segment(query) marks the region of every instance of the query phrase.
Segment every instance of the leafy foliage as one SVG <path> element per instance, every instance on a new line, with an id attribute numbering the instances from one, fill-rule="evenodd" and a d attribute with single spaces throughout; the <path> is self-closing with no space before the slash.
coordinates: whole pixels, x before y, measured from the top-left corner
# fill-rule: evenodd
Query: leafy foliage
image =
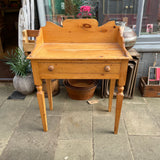
<path id="1" fill-rule="evenodd" d="M 82 5 L 82 0 L 65 0 L 65 11 L 66 15 L 72 15 L 76 16 L 78 14 L 80 6 Z"/>
<path id="2" fill-rule="evenodd" d="M 26 58 L 23 51 L 19 48 L 16 48 L 14 53 L 13 51 L 13 49 L 11 53 L 8 52 L 8 57 L 6 57 L 8 61 L 7 60 L 6 64 L 10 65 L 10 69 L 15 75 L 24 77 L 25 76 L 29 73 L 31 72 L 31 68 L 30 61 L 27 59 Z"/>

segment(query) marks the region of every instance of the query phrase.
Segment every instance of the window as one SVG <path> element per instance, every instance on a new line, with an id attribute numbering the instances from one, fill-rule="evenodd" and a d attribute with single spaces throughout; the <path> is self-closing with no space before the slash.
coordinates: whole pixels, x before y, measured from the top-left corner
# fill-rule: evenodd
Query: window
<path id="1" fill-rule="evenodd" d="M 103 20 L 102 24 L 107 22 L 108 21 L 113 20 L 118 21 L 122 21 L 126 22 L 129 27 L 134 28 L 135 28 L 136 24 L 137 11 L 138 5 L 138 0 L 103 0 L 103 15 L 99 14 L 100 18 L 102 16 L 104 16 L 104 20 Z M 100 2 L 101 4 L 101 1 Z M 100 9 L 99 10 L 100 12 Z"/>
<path id="2" fill-rule="evenodd" d="M 81 6 L 80 1 L 82 5 L 84 2 L 91 3 L 99 4 L 98 11 L 98 19 L 101 25 L 102 24 L 110 20 L 121 21 L 125 21 L 129 27 L 133 28 L 139 36 L 143 35 L 147 36 L 155 35 L 160 36 L 160 0 L 49 0 L 40 0 L 41 2 L 43 1 L 44 5 L 45 13 L 47 15 L 44 15 L 46 20 L 54 21 L 55 23 L 54 19 L 56 19 L 56 21 L 61 20 L 62 16 L 62 15 L 66 15 L 63 18 L 65 19 L 68 12 L 67 13 L 67 8 L 70 12 L 72 8 L 76 6 Z M 67 7 L 68 4 L 69 7 Z M 38 5 L 40 4 L 39 2 Z"/>
<path id="3" fill-rule="evenodd" d="M 137 27 L 136 31 L 138 35 L 151 35 L 160 34 L 160 0 L 100 0 L 100 3 L 103 3 L 103 13 L 99 14 L 99 17 L 102 16 L 104 17 L 103 20 L 102 24 L 110 20 L 121 21 L 125 21 L 129 27 L 135 29 L 137 25 Z M 99 12 L 101 9 L 102 8 L 99 8 Z"/>
<path id="4" fill-rule="evenodd" d="M 80 7 L 84 5 L 90 6 L 90 17 L 88 18 L 94 17 L 95 19 L 97 15 L 96 14 L 97 0 L 63 0 L 39 0 L 43 2 L 44 10 L 45 14 L 44 16 L 46 20 L 46 21 L 50 21 L 55 23 L 59 25 L 61 25 L 63 24 L 63 20 L 70 18 L 80 18 L 77 16 L 82 14 L 80 12 Z M 39 3 L 38 4 L 39 6 Z"/>
<path id="5" fill-rule="evenodd" d="M 142 23 L 141 34 L 145 35 L 154 34 L 160 34 L 160 0 L 145 0 L 144 6 L 144 10 L 143 14 Z"/>

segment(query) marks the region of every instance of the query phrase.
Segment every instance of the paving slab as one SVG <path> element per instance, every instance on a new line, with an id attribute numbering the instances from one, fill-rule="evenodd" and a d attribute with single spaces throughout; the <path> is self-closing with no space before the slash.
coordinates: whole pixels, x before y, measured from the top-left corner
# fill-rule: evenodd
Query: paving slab
<path id="1" fill-rule="evenodd" d="M 70 113 L 64 113 L 61 119 L 60 126 L 60 131 L 59 140 L 74 139 L 72 140 L 77 139 L 87 140 L 90 139 L 92 136 L 92 116 L 91 112 L 87 113 L 88 112 L 74 112 Z"/>
<path id="2" fill-rule="evenodd" d="M 31 106 L 27 108 L 25 113 L 19 123 L 19 125 L 17 129 L 19 130 L 17 131 L 28 132 L 36 132 L 40 133 L 41 130 L 43 134 L 43 129 L 41 117 L 39 112 L 39 108 L 37 108 L 37 112 L 36 113 L 33 105 L 29 105 Z M 54 126 L 59 126 L 59 121 L 60 123 L 61 116 L 54 115 L 52 110 L 47 112 L 51 112 L 49 116 L 47 116 L 48 127 L 48 131 L 47 133 L 51 131 L 54 135 L 54 129 L 56 132 L 55 128 L 57 128 Z M 33 104 L 32 102 L 31 104 Z M 34 102 L 34 99 L 33 100 Z"/>
<path id="3" fill-rule="evenodd" d="M 160 158 L 160 137 L 152 136 L 129 136 L 130 142 L 132 147 L 132 151 L 134 156 L 134 160 L 159 160 Z"/>
<path id="4" fill-rule="evenodd" d="M 55 152 L 55 156 L 54 160 L 93 160 L 92 142 L 92 140 L 91 139 L 89 140 L 60 140 L 58 141 L 58 145 Z"/>
<path id="5" fill-rule="evenodd" d="M 133 158 L 128 139 L 128 136 L 125 130 L 125 127 L 123 122 L 123 118 L 120 119 L 119 130 L 118 134 L 116 136 L 114 133 L 114 113 L 113 113 L 108 116 L 100 116 L 102 117 L 97 116 L 93 117 L 93 125 L 94 131 L 93 129 L 94 141 L 94 160 L 102 160 L 106 159 L 117 160 L 117 159 L 122 160 L 132 160 Z"/>
<path id="6" fill-rule="evenodd" d="M 145 100 L 148 102 L 147 103 L 147 105 L 146 105 L 152 117 L 159 126 L 160 128 L 160 97 L 159 99 L 155 98 L 151 98 L 153 99 L 150 98 Z"/>
<path id="7" fill-rule="evenodd" d="M 123 105 L 123 111 L 122 109 L 124 119 L 125 121 L 126 127 L 129 135 L 160 135 L 160 129 L 158 125 L 154 119 L 153 118 L 147 107 L 147 104 L 142 104 L 136 105 L 132 103 L 128 104 Z"/>
<path id="8" fill-rule="evenodd" d="M 133 98 L 131 99 L 124 98 L 123 103 L 124 104 L 130 104 L 131 103 L 136 105 L 137 103 L 137 105 L 140 104 L 146 104 L 145 98 L 141 96 L 141 94 L 138 88 L 136 88 L 135 91 Z"/>
<path id="9" fill-rule="evenodd" d="M 30 95 L 26 97 L 25 100 L 6 100 L 3 104 L 0 109 L 0 126 L 1 130 L 0 135 L 0 154 L 1 156 L 2 152 L 8 143 L 9 140 L 11 136 L 15 130 L 18 125 L 19 122 L 25 111 L 30 104 L 33 97 L 34 96 Z"/>
<path id="10" fill-rule="evenodd" d="M 147 105 L 148 104 L 154 106 L 160 106 L 160 98 L 158 97 L 151 97 L 153 98 L 149 97 L 145 97 L 144 99 Z"/>
<path id="11" fill-rule="evenodd" d="M 92 138 L 92 106 L 88 104 L 86 100 L 74 100 L 70 99 L 67 95 L 66 101 L 64 107 L 64 112 L 62 115 L 60 125 L 60 131 L 59 140 L 74 139 L 90 139 L 91 136 Z"/>
<path id="12" fill-rule="evenodd" d="M 117 135 L 114 134 L 115 111 L 116 105 L 116 99 L 113 99 L 112 106 L 112 111 L 110 112 L 108 112 L 108 99 L 103 99 L 98 103 L 93 105 L 93 127 L 94 147 L 94 159 L 96 160 L 113 159 L 117 160 L 118 159 L 133 159 L 133 156 L 131 151 L 127 133 L 124 124 L 122 114 L 121 117 L 119 127 L 119 131 Z"/>
<path id="13" fill-rule="evenodd" d="M 57 116 L 61 116 L 64 111 L 64 100 L 62 101 L 57 101 L 55 98 L 53 101 L 53 110 L 50 110 L 49 107 L 48 98 L 45 98 L 46 108 L 47 117 L 48 116 L 53 116 L 53 115 Z M 30 110 L 30 112 L 34 112 L 35 115 L 39 115 L 40 117 L 40 114 L 38 102 L 36 97 L 35 95 L 34 99 L 31 104 L 32 110 Z"/>
<path id="14" fill-rule="evenodd" d="M 66 99 L 67 94 L 64 87 L 60 87 L 60 93 L 58 95 L 54 96 L 53 97 L 53 109 L 51 112 L 49 109 L 49 104 L 48 99 L 46 96 L 45 100 L 47 115 L 47 116 L 51 116 L 55 115 L 59 116 L 62 115 L 63 111 L 64 113 L 64 106 Z M 39 115 L 40 117 L 40 114 L 38 102 L 36 94 L 35 94 L 34 98 L 31 104 L 32 110 L 30 110 L 30 112 L 34 112 L 35 115 Z"/>
<path id="15" fill-rule="evenodd" d="M 11 95 L 14 90 L 13 84 L 11 83 L 0 83 L 0 108 L 2 104 L 3 104 L 6 99 L 7 101 L 7 98 Z"/>
<path id="16" fill-rule="evenodd" d="M 0 158 L 0 159 L 5 160 L 15 159 L 18 160 L 42 160 L 46 159 L 49 160 L 53 160 L 54 158 L 55 149 L 57 144 L 57 138 L 59 134 L 59 128 L 60 116 L 49 116 L 48 119 L 48 126 L 50 126 L 48 132 L 44 132 L 42 127 L 41 120 L 40 116 L 34 115 L 34 113 L 29 111 L 32 110 L 32 107 L 29 107 L 19 123 L 19 125 L 14 133 L 11 138 L 1 157 Z"/>
<path id="17" fill-rule="evenodd" d="M 102 99 L 96 95 L 90 100 L 98 100 L 98 104 L 90 105 L 85 101 L 81 101 L 71 100 L 68 96 L 65 88 L 61 86 L 60 92 L 57 96 L 53 97 L 53 111 L 49 111 L 49 105 L 46 97 L 46 106 L 49 132 L 43 132 L 42 122 L 40 116 L 38 102 L 35 94 L 28 96 L 23 100 L 7 100 L 7 98 L 12 92 L 12 86 L 8 86 L 10 88 L 7 92 L 7 86 L 0 84 L 0 93 L 2 102 L 0 104 L 0 125 L 1 129 L 0 136 L 0 159 L 5 160 L 33 160 L 42 160 L 46 159 L 65 160 L 88 160 L 92 159 L 96 160 L 115 159 L 131 160 L 144 159 L 160 159 L 159 149 L 160 143 L 160 98 L 146 98 L 141 96 L 137 89 L 133 99 L 124 99 L 119 127 L 119 131 L 117 135 L 113 134 L 114 130 L 115 115 L 116 99 L 113 99 L 113 103 L 112 112 L 108 112 L 108 98 Z M 4 94 L 3 98 L 3 88 L 5 88 Z"/>
<path id="18" fill-rule="evenodd" d="M 93 116 L 106 116 L 110 114 L 111 112 L 108 112 L 108 98 L 104 98 L 106 99 L 100 99 L 98 103 L 92 105 L 93 107 Z M 115 111 L 116 105 L 116 99 L 113 99 L 112 102 L 112 112 L 116 112 Z"/>
<path id="19" fill-rule="evenodd" d="M 88 112 L 92 111 L 92 105 L 89 105 L 87 102 L 87 100 L 73 100 L 68 97 L 67 96 L 66 104 L 68 105 L 65 105 L 65 112 L 63 112 L 68 114 L 72 112 Z"/>
<path id="20" fill-rule="evenodd" d="M 85 112 L 92 111 L 92 105 L 89 105 L 87 102 L 87 100 L 72 100 L 68 95 L 66 99 L 66 104 L 64 108 L 65 112 L 63 112 L 68 114 L 72 112 Z"/>
<path id="21" fill-rule="evenodd" d="M 94 136 L 98 136 L 102 135 L 102 136 L 107 134 L 108 135 L 115 135 L 114 132 L 115 115 L 115 112 L 109 112 L 105 115 L 99 116 L 96 115 L 95 117 L 93 114 L 93 120 L 92 120 L 93 122 Z M 123 119 L 122 114 L 120 118 L 119 130 L 118 134 L 126 134 L 126 133 L 123 123 Z"/>

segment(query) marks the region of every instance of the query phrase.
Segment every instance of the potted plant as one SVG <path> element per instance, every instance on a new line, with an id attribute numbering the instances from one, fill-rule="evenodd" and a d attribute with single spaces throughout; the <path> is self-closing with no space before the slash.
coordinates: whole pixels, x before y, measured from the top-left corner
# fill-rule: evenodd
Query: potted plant
<path id="1" fill-rule="evenodd" d="M 26 58 L 23 51 L 19 48 L 15 49 L 15 52 L 8 53 L 8 57 L 6 57 L 8 61 L 6 62 L 10 67 L 10 69 L 15 75 L 13 79 L 13 85 L 15 89 L 21 93 L 26 95 L 32 93 L 34 91 L 35 87 L 33 79 L 33 76 L 31 72 L 31 68 L 30 61 L 26 59 Z"/>

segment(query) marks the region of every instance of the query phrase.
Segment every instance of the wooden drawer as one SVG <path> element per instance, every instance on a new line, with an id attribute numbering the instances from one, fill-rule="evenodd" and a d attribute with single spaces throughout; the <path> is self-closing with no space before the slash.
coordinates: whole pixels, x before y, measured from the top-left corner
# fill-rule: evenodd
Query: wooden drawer
<path id="1" fill-rule="evenodd" d="M 119 77 L 120 69 L 120 64 L 118 63 L 97 63 L 99 64 L 91 63 L 48 63 L 50 62 L 41 63 L 43 62 L 39 63 L 39 72 L 41 76 L 41 78 L 46 78 L 46 76 L 50 75 L 50 78 L 56 78 L 60 76 L 63 80 L 66 77 L 76 79 L 77 75 L 82 75 L 78 78 L 83 79 L 83 78 L 85 79 L 89 78 L 93 79 L 110 78 L 109 74 L 110 75 L 116 75 L 115 79 Z M 107 74 L 107 78 L 106 76 Z"/>
<path id="2" fill-rule="evenodd" d="M 39 69 L 40 73 L 49 73 L 50 75 L 51 71 L 53 73 L 63 73 L 80 74 L 91 74 L 98 73 L 103 74 L 108 73 L 112 74 L 119 73 L 120 71 L 120 64 L 115 63 L 115 64 L 106 63 L 92 64 L 85 63 L 81 64 L 75 63 L 39 63 Z"/>

